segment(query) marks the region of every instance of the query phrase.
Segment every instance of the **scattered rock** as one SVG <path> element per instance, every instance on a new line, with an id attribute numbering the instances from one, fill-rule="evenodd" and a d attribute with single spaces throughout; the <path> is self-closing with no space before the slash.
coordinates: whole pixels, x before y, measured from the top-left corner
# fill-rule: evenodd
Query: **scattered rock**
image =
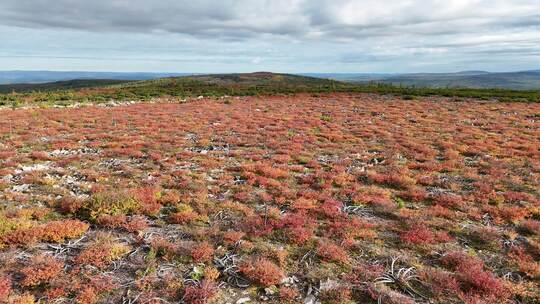
<path id="1" fill-rule="evenodd" d="M 282 280 L 281 283 L 281 284 L 286 286 L 288 287 L 293 285 L 299 282 L 298 278 L 295 276 L 290 276 L 292 277 L 287 277 Z"/>
<path id="2" fill-rule="evenodd" d="M 268 287 L 264 289 L 266 295 L 273 295 L 277 294 L 278 291 L 276 287 L 274 286 L 270 287 Z"/>
<path id="3" fill-rule="evenodd" d="M 304 299 L 304 304 L 319 304 L 320 302 L 319 303 L 314 295 L 310 295 L 308 296 Z"/>
<path id="4" fill-rule="evenodd" d="M 17 185 L 12 187 L 11 190 L 14 192 L 26 192 L 30 189 L 31 185 L 27 184 L 22 184 L 24 185 Z"/>
<path id="5" fill-rule="evenodd" d="M 19 174 L 24 172 L 41 171 L 45 171 L 51 168 L 51 166 L 50 162 L 45 162 L 47 163 L 32 164 L 34 165 L 26 166 L 20 166 L 20 169 L 16 170 L 15 169 L 15 174 Z"/>
<path id="6" fill-rule="evenodd" d="M 73 150 L 63 149 L 55 150 L 49 153 L 49 156 L 54 157 L 63 157 L 75 155 L 96 155 L 102 152 L 98 149 L 86 148 L 80 148 L 82 149 Z"/>
<path id="7" fill-rule="evenodd" d="M 240 304 L 247 303 L 251 301 L 251 298 L 249 297 L 245 297 L 238 299 L 236 302 L 236 304 Z"/>

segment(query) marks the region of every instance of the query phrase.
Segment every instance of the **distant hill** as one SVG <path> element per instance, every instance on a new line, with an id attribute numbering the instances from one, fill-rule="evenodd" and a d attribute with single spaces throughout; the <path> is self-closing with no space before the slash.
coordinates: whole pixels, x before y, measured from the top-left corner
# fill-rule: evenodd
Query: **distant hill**
<path id="1" fill-rule="evenodd" d="M 355 82 L 370 81 L 380 79 L 384 79 L 396 75 L 400 74 L 393 74 L 371 73 L 302 73 L 298 75 L 301 75 L 311 77 L 330 79 L 339 80 L 337 81 Z"/>
<path id="2" fill-rule="evenodd" d="M 15 92 L 22 93 L 36 91 L 53 91 L 75 89 L 89 88 L 106 86 L 126 83 L 131 81 L 127 80 L 120 80 L 98 79 L 74 79 L 76 80 L 61 81 L 45 83 L 40 83 L 36 84 L 32 83 L 12 84 L 8 84 L 0 85 L 0 93 L 8 93 Z"/>
<path id="3" fill-rule="evenodd" d="M 280 74 L 265 72 L 255 72 L 257 73 L 196 75 L 133 81 L 125 80 L 114 80 L 84 79 L 38 84 L 13 84 L 0 86 L 0 90 L 7 94 L 0 94 L 0 106 L 20 107 L 26 105 L 57 106 L 65 106 L 75 103 L 104 103 L 114 101 L 146 101 L 162 97 L 184 100 L 198 96 L 226 98 L 228 96 L 252 96 L 285 95 L 303 93 L 317 94 L 332 93 L 370 93 L 399 96 L 409 100 L 422 96 L 442 96 L 458 98 L 470 98 L 488 100 L 531 102 L 540 102 L 540 90 L 534 91 L 499 89 L 449 88 L 434 88 L 404 87 L 396 86 L 391 83 L 381 83 L 384 79 L 375 82 L 365 81 L 344 82 L 326 78 L 330 75 L 320 78 L 302 75 Z M 466 72 L 459 76 L 451 77 L 480 77 L 482 73 L 472 72 Z M 396 80 L 399 75 L 374 75 L 381 78 L 391 77 Z M 417 80 L 427 76 L 416 74 Z M 362 75 L 363 79 L 375 76 Z M 9 94 L 14 91 L 18 94 Z"/>
<path id="4" fill-rule="evenodd" d="M 188 79 L 200 81 L 207 83 L 218 84 L 231 84 L 254 85 L 272 85 L 276 84 L 291 85 L 318 85 L 336 83 L 324 78 L 301 75 L 289 74 L 284 74 L 268 72 L 255 72 L 253 73 L 223 74 L 198 75 L 182 77 L 184 79 Z"/>
<path id="5" fill-rule="evenodd" d="M 540 70 L 498 73 L 493 73 L 482 71 L 467 71 L 455 73 L 427 73 L 405 74 L 310 74 L 314 76 L 351 82 L 372 82 L 390 84 L 411 87 L 452 88 L 495 88 L 525 90 L 531 90 L 540 89 Z"/>
<path id="6" fill-rule="evenodd" d="M 144 92 L 151 96 L 156 96 L 162 94 L 173 95 L 210 95 L 214 94 L 221 95 L 238 95 L 268 94 L 280 92 L 285 93 L 293 93 L 332 88 L 334 86 L 338 84 L 346 84 L 335 80 L 296 75 L 265 72 L 257 72 L 253 73 L 223 74 L 197 75 L 178 77 L 170 77 L 151 80 L 132 82 L 116 86 L 114 87 L 126 92 L 131 92 L 138 95 Z"/>
<path id="7" fill-rule="evenodd" d="M 142 91 L 147 90 L 148 92 L 157 91 L 170 91 L 171 93 L 180 91 L 187 87 L 192 88 L 203 88 L 211 86 L 231 89 L 238 88 L 246 89 L 247 88 L 275 88 L 280 87 L 285 88 L 298 89 L 315 86 L 328 86 L 338 82 L 334 80 L 289 74 L 278 74 L 267 72 L 257 72 L 255 73 L 230 74 L 195 75 L 174 77 L 169 77 L 146 80 L 127 80 L 105 79 L 79 79 L 41 83 L 28 83 L 6 84 L 0 85 L 0 93 L 8 93 L 17 92 L 17 93 L 54 91 L 89 88 L 102 87 L 106 86 L 113 90 L 123 90 L 127 91 L 132 90 Z"/>
<path id="8" fill-rule="evenodd" d="M 97 79 L 120 80 L 143 80 L 156 79 L 166 77 L 175 77 L 193 75 L 193 73 L 146 73 L 102 72 L 90 72 L 70 71 L 66 72 L 60 71 L 0 71 L 0 84 L 32 83 L 44 83 L 80 79 Z"/>
<path id="9" fill-rule="evenodd" d="M 378 83 L 391 84 L 399 86 L 408 86 L 434 88 L 494 88 L 528 90 L 540 89 L 540 70 L 499 73 L 494 73 L 483 71 L 465 71 L 454 73 L 421 73 L 407 74 L 385 73 L 306 73 L 294 75 L 290 74 L 276 74 L 268 72 L 264 72 L 233 74 L 218 74 L 206 75 L 190 73 L 133 73 L 111 72 L 61 72 L 39 71 L 0 71 L 0 84 L 33 84 L 70 81 L 76 80 L 84 86 L 75 86 L 72 88 L 87 87 L 82 80 L 97 80 L 110 81 L 115 80 L 132 81 L 153 80 L 165 78 L 183 78 L 217 84 L 252 84 L 263 85 L 267 83 L 280 83 L 289 85 L 291 81 L 296 84 L 313 84 L 318 82 L 314 78 L 348 82 L 353 83 Z M 31 91 L 33 86 L 16 86 L 17 90 Z M 40 88 L 38 85 L 37 90 L 48 89 L 47 86 Z M 8 90 L 4 87 L 1 92 Z M 65 85 L 69 89 L 69 82 Z"/>

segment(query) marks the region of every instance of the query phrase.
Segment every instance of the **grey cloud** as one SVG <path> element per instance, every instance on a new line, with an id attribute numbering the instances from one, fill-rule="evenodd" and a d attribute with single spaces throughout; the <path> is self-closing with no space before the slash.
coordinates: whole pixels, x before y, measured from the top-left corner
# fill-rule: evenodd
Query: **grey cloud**
<path id="1" fill-rule="evenodd" d="M 426 67 L 444 65 L 450 66 L 454 62 L 480 62 L 485 57 L 496 64 L 510 58 L 538 56 L 540 37 L 540 0 L 459 0 L 451 1 L 429 0 L 213 0 L 53 0 L 0 0 L 0 35 L 7 36 L 0 48 L 0 54 L 9 58 L 28 55 L 30 59 L 48 58 L 82 60 L 113 60 L 125 57 L 129 60 L 171 63 L 184 69 L 183 63 L 213 63 L 247 62 L 251 60 L 287 67 L 291 65 L 328 69 L 332 66 L 349 69 L 357 67 L 394 69 L 397 64 Z M 274 48 L 273 52 L 265 52 L 269 48 Z"/>
<path id="2" fill-rule="evenodd" d="M 274 16 L 264 16 L 263 8 L 269 4 L 262 3 L 271 1 L 260 1 L 250 2 L 229 0 L 215 1 L 182 1 L 164 0 L 151 2 L 143 0 L 106 0 L 84 1 L 62 0 L 53 1 L 43 0 L 3 0 L 0 4 L 0 24 L 34 28 L 49 27 L 74 29 L 101 32 L 145 32 L 160 31 L 185 34 L 204 37 L 249 37 L 256 33 L 266 33 L 280 35 L 288 34 L 299 30 L 300 26 L 297 22 L 297 18 L 281 18 Z M 253 12 L 244 12 L 251 8 Z"/>
<path id="3" fill-rule="evenodd" d="M 197 1 L 173 0 L 148 1 L 144 0 L 102 0 L 86 1 L 64 0 L 3 0 L 0 4 L 0 24 L 39 28 L 50 27 L 102 32 L 145 32 L 160 31 L 185 34 L 209 38 L 214 37 L 250 38 L 263 34 L 286 36 L 302 39 L 314 33 L 324 33 L 327 38 L 338 37 L 349 37 L 353 38 L 382 35 L 417 34 L 421 35 L 475 31 L 484 31 L 494 27 L 507 27 L 538 26 L 540 22 L 539 14 L 530 15 L 534 8 L 540 11 L 540 2 L 516 0 L 510 5 L 502 0 L 451 1 L 310 0 L 225 0 L 217 1 L 201 0 Z"/>

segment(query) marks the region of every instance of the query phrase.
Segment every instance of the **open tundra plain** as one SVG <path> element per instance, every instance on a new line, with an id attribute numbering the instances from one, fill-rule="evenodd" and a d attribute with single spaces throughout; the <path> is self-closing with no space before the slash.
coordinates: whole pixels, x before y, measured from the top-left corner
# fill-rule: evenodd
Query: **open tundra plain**
<path id="1" fill-rule="evenodd" d="M 174 102 L 68 108 L 1 109 L 0 118 L 0 303 L 311 303 L 540 303 L 540 103 L 457 100 L 441 97 L 423 97 L 413 100 L 372 94 L 326 93 L 285 96 L 205 98 Z"/>

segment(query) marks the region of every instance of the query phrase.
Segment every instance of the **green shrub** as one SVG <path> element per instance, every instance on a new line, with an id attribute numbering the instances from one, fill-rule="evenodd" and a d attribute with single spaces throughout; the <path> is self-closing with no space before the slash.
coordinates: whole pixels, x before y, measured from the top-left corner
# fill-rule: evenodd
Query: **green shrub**
<path id="1" fill-rule="evenodd" d="M 102 215 L 117 215 L 137 213 L 142 206 L 134 197 L 125 192 L 119 192 L 112 191 L 108 192 L 104 192 L 95 194 L 84 204 L 79 213 L 82 217 L 94 221 Z"/>

